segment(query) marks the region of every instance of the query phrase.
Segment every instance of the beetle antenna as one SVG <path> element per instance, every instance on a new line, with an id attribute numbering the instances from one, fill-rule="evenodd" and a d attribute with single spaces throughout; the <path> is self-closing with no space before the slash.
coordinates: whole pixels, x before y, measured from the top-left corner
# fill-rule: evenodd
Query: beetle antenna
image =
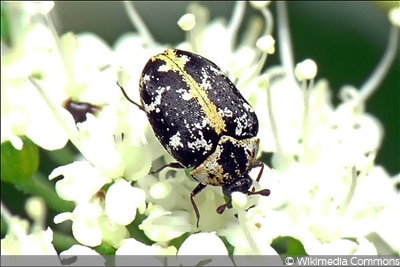
<path id="1" fill-rule="evenodd" d="M 256 195 L 269 196 L 270 194 L 270 190 L 268 189 L 261 189 L 263 190 L 255 191 L 248 191 L 247 194 L 250 195 Z"/>
<path id="2" fill-rule="evenodd" d="M 231 208 L 232 206 L 232 200 L 230 197 L 229 199 L 226 203 L 219 206 L 216 211 L 218 214 L 222 214 L 226 208 Z"/>
<path id="3" fill-rule="evenodd" d="M 117 84 L 118 86 L 121 90 L 125 98 L 130 102 L 135 105 L 140 109 L 144 111 L 144 109 L 143 105 L 141 105 L 132 100 L 127 94 L 123 87 L 120 85 L 118 81 L 117 80 Z"/>

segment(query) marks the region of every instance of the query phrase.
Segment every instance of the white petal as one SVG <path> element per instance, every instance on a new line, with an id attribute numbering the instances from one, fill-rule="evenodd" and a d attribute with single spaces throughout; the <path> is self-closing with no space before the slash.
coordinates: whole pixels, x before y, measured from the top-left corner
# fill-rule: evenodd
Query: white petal
<path id="1" fill-rule="evenodd" d="M 68 220 L 71 220 L 73 217 L 73 213 L 71 212 L 65 212 L 63 213 L 58 214 L 54 217 L 53 222 L 56 224 L 58 224 Z"/>
<path id="2" fill-rule="evenodd" d="M 60 259 L 65 261 L 68 262 L 69 267 L 70 266 L 84 266 L 89 263 L 88 262 L 88 257 L 85 256 L 90 256 L 90 265 L 95 266 L 105 266 L 105 258 L 98 253 L 94 250 L 85 246 L 79 245 L 73 245 L 68 249 L 60 253 Z"/>
<path id="3" fill-rule="evenodd" d="M 357 249 L 354 254 L 357 255 L 377 255 L 377 251 L 373 243 L 368 240 L 364 237 L 361 237 L 357 239 L 357 241 L 359 245 Z"/>
<path id="4" fill-rule="evenodd" d="M 125 255 L 157 255 L 156 250 L 153 246 L 149 246 L 142 243 L 133 238 L 123 240 L 121 246 L 117 250 L 115 254 L 117 255 L 115 259 L 115 266 L 126 266 L 127 262 L 130 258 L 118 257 L 118 256 Z M 129 266 L 165 266 L 160 260 L 155 257 L 143 257 L 142 261 L 129 261 Z M 161 255 L 163 254 L 158 254 Z"/>
<path id="5" fill-rule="evenodd" d="M 204 232 L 191 235 L 184 241 L 178 251 L 178 261 L 184 266 L 194 266 L 201 261 L 206 261 L 211 259 L 210 263 L 204 265 L 217 266 L 233 266 L 232 261 L 227 257 L 212 257 L 212 255 L 228 255 L 227 249 L 221 239 L 214 232 L 208 233 Z M 196 256 L 186 257 L 183 255 L 204 255 L 202 256 Z"/>
<path id="6" fill-rule="evenodd" d="M 36 89 L 31 86 L 28 86 L 24 93 L 25 103 L 25 109 L 29 119 L 26 130 L 26 135 L 37 144 L 47 150 L 54 150 L 64 147 L 68 140 L 67 133 L 53 113 L 49 106 L 39 94 Z M 70 114 L 65 109 L 60 109 L 64 122 L 72 127 L 74 127 L 73 121 Z"/>
<path id="7" fill-rule="evenodd" d="M 233 192 L 232 195 L 232 204 L 235 209 L 242 209 L 246 207 L 248 201 L 247 196 L 247 195 L 240 192 Z"/>
<path id="8" fill-rule="evenodd" d="M 18 239 L 14 240 L 14 246 L 19 246 L 19 254 L 24 255 L 58 255 L 52 243 L 53 239 L 53 231 L 48 227 L 46 231 L 38 230 L 29 235 L 25 236 L 20 236 Z"/>
<path id="9" fill-rule="evenodd" d="M 165 181 L 161 181 L 163 182 L 158 182 L 154 184 L 150 187 L 149 192 L 152 198 L 157 199 L 163 199 L 167 197 L 171 193 L 172 189 L 172 188 L 171 184 Z"/>
<path id="10" fill-rule="evenodd" d="M 102 188 L 102 186 L 108 182 L 108 179 L 101 176 L 100 175 L 97 169 L 96 169 L 86 161 L 75 161 L 73 163 L 59 167 L 55 169 L 50 173 L 49 178 L 50 180 L 60 176 L 64 176 L 64 178 L 60 180 L 56 183 L 56 190 L 58 195 L 62 198 L 66 200 L 74 201 L 78 203 L 87 201 L 97 192 Z"/>
<path id="11" fill-rule="evenodd" d="M 123 225 L 117 223 L 112 220 L 107 216 L 101 216 L 98 220 L 100 227 L 101 228 L 103 237 L 102 236 L 103 241 L 114 247 L 119 247 L 123 239 L 127 238 L 129 235 L 127 228 Z"/>
<path id="12" fill-rule="evenodd" d="M 129 238 L 123 240 L 120 246 L 116 251 L 116 255 L 153 255 L 153 251 L 152 247 L 140 242 L 133 238 Z"/>
<path id="13" fill-rule="evenodd" d="M 77 245 L 73 245 L 68 249 L 66 250 L 61 252 L 60 255 L 101 255 L 93 249 L 90 248 L 85 246 L 79 245 L 75 244 Z M 104 265 L 104 262 L 103 263 Z"/>
<path id="14" fill-rule="evenodd" d="M 155 241 L 160 242 L 164 242 L 180 236 L 185 233 L 193 230 L 193 226 L 190 222 L 189 214 L 187 211 L 179 210 L 168 211 L 164 210 L 161 206 L 156 205 L 148 209 L 150 215 L 140 224 L 139 228 L 145 232 L 146 236 Z"/>
<path id="15" fill-rule="evenodd" d="M 99 224 L 99 217 L 102 213 L 101 208 L 98 203 L 81 203 L 83 204 L 78 204 L 74 210 L 74 217 L 72 227 L 72 231 L 75 238 L 78 242 L 84 245 L 93 247 L 101 244 L 103 235 L 101 228 Z"/>
<path id="16" fill-rule="evenodd" d="M 130 183 L 124 180 L 119 180 L 112 185 L 108 190 L 106 195 L 105 204 L 106 214 L 114 221 L 119 224 L 123 225 L 127 225 L 135 219 L 137 208 L 145 203 L 145 199 L 146 197 L 144 191 L 141 189 L 131 186 Z"/>
<path id="17" fill-rule="evenodd" d="M 191 235 L 184 241 L 178 251 L 178 255 L 229 255 L 226 247 L 220 238 L 213 232 L 209 233 L 203 232 L 204 233 L 199 233 Z"/>

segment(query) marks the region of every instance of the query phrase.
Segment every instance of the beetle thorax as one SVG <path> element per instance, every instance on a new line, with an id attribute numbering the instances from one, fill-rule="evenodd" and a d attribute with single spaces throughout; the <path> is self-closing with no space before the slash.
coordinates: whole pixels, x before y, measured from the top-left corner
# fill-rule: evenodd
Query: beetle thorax
<path id="1" fill-rule="evenodd" d="M 248 177 L 248 172 L 252 169 L 257 155 L 259 144 L 259 139 L 255 137 L 239 140 L 229 136 L 223 135 L 220 139 L 214 152 L 203 162 L 192 171 L 191 174 L 196 180 L 203 184 L 218 186 L 222 186 L 231 184 L 242 178 Z"/>

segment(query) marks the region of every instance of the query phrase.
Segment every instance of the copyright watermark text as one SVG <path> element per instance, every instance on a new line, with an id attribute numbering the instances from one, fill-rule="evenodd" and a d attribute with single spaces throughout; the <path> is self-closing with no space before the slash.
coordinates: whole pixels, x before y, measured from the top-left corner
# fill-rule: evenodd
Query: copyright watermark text
<path id="1" fill-rule="evenodd" d="M 292 265 L 299 266 L 400 266 L 400 257 L 390 256 L 289 256 L 284 259 L 284 264 L 288 266 Z"/>

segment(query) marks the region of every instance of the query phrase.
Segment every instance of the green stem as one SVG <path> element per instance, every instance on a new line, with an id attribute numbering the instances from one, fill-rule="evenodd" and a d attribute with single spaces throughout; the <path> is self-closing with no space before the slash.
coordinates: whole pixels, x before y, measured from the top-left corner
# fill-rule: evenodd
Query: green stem
<path id="1" fill-rule="evenodd" d="M 36 173 L 31 179 L 24 183 L 16 185 L 18 189 L 22 190 L 25 193 L 42 197 L 50 208 L 58 212 L 63 212 L 72 211 L 74 207 L 74 202 L 66 201 L 60 198 L 55 191 L 51 183 L 46 179 L 40 173 Z"/>
<path id="2" fill-rule="evenodd" d="M 69 235 L 64 234 L 59 232 L 54 231 L 53 234 L 53 244 L 57 251 L 62 252 L 60 251 L 64 251 L 68 249 L 73 245 L 78 244 L 78 243 L 74 238 Z"/>

